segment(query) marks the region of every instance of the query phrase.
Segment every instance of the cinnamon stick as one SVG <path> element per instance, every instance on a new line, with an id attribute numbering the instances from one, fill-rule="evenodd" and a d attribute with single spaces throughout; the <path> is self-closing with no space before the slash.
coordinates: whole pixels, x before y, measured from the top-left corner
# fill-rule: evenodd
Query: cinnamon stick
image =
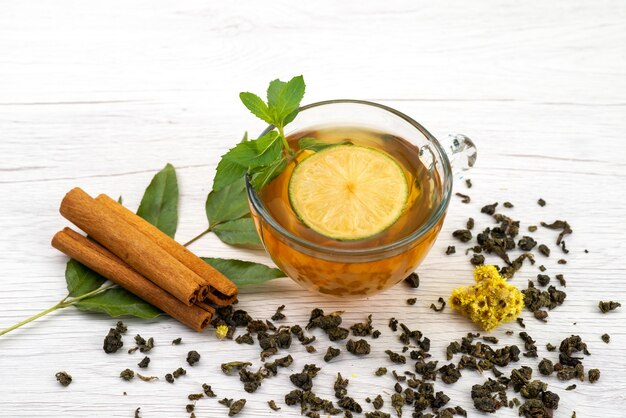
<path id="1" fill-rule="evenodd" d="M 62 215 L 81 229 L 100 244 L 146 278 L 187 305 L 191 305 L 197 300 L 203 279 L 196 274 L 147 236 L 131 225 L 106 206 L 92 198 L 80 188 L 75 188 L 66 194 L 61 204 L 60 211 Z"/>
<path id="2" fill-rule="evenodd" d="M 221 273 L 208 264 L 203 261 L 193 253 L 151 224 L 142 218 L 138 216 L 108 196 L 102 194 L 96 197 L 96 201 L 101 203 L 134 227 L 154 241 L 166 251 L 203 279 L 205 283 L 209 285 L 207 297 L 211 302 L 217 305 L 224 306 L 232 304 L 236 299 L 238 292 L 236 285 Z"/>
<path id="3" fill-rule="evenodd" d="M 52 246 L 79 262 L 83 264 L 142 299 L 160 309 L 187 326 L 199 332 L 205 329 L 210 322 L 215 312 L 208 304 L 201 307 L 194 305 L 188 306 L 149 280 L 142 276 L 109 251 L 101 246 L 69 228 L 66 228 L 53 236 Z"/>

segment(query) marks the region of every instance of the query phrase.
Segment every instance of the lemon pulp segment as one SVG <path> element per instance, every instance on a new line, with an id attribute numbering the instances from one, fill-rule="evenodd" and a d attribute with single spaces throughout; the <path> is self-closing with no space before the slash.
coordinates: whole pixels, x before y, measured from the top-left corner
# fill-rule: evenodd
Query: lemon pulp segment
<path id="1" fill-rule="evenodd" d="M 293 172 L 289 184 L 289 197 L 292 208 L 303 223 L 320 234 L 338 240 L 355 240 L 370 237 L 383 231 L 393 224 L 404 211 L 408 196 L 408 186 L 406 177 L 399 163 L 386 153 L 372 148 L 353 145 L 338 145 L 321 150 L 300 162 Z"/>

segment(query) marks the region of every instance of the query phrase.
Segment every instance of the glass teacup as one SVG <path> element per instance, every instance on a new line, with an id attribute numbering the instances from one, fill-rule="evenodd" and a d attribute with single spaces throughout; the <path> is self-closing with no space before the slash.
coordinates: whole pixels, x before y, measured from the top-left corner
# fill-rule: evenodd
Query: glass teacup
<path id="1" fill-rule="evenodd" d="M 429 185 L 428 212 L 415 228 L 392 242 L 370 240 L 364 245 L 337 246 L 299 234 L 285 222 L 279 222 L 262 198 L 263 192 L 257 193 L 247 180 L 246 186 L 251 210 L 257 231 L 267 251 L 277 266 L 295 281 L 308 289 L 330 296 L 359 298 L 370 296 L 389 288 L 401 281 L 419 265 L 429 252 L 442 226 L 450 199 L 454 175 L 471 168 L 476 161 L 476 148 L 470 139 L 462 135 L 452 135 L 442 144 L 417 122 L 404 114 L 386 106 L 370 102 L 351 100 L 334 100 L 315 103 L 301 108 L 297 118 L 288 126 L 291 130 L 287 137 L 299 137 L 323 127 L 359 127 L 376 132 L 380 132 L 385 141 L 401 141 L 411 155 L 415 155 L 424 170 L 419 173 L 419 180 Z M 285 211 L 290 211 L 288 199 L 284 199 Z M 274 128 L 270 125 L 264 133 Z"/>

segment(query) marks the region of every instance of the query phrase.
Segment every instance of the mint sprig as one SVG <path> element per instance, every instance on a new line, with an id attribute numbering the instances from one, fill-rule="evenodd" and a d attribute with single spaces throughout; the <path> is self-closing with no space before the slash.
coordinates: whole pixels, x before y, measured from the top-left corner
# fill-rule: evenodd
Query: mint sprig
<path id="1" fill-rule="evenodd" d="M 217 191 L 238 180 L 248 172 L 258 179 L 252 183 L 258 190 L 280 173 L 279 167 L 284 165 L 285 159 L 293 157 L 293 151 L 290 147 L 284 135 L 284 127 L 296 118 L 305 90 L 305 84 L 302 76 L 297 76 L 286 82 L 277 79 L 269 83 L 266 103 L 258 95 L 248 92 L 240 92 L 240 99 L 250 112 L 267 123 L 274 126 L 273 130 L 255 140 L 244 140 L 228 151 L 219 162 L 212 190 Z"/>
<path id="2" fill-rule="evenodd" d="M 286 82 L 277 79 L 270 82 L 267 92 L 267 102 L 252 92 L 240 92 L 240 99 L 249 111 L 263 121 L 273 126 L 272 130 L 256 139 L 249 139 L 246 132 L 243 140 L 224 154 L 218 164 L 211 193 L 207 197 L 206 205 L 210 231 L 215 232 L 218 237 L 227 244 L 248 247 L 259 245 L 260 241 L 251 239 L 256 233 L 253 224 L 244 219 L 250 218 L 246 194 L 242 192 L 241 185 L 246 174 L 250 174 L 250 181 L 255 190 L 259 190 L 270 182 L 284 170 L 289 160 L 294 157 L 294 152 L 289 145 L 284 133 L 284 128 L 296 118 L 305 90 L 305 84 L 302 76 L 297 76 Z M 233 210 L 227 207 L 244 208 L 244 210 Z M 228 201 L 228 206 L 222 203 Z"/>

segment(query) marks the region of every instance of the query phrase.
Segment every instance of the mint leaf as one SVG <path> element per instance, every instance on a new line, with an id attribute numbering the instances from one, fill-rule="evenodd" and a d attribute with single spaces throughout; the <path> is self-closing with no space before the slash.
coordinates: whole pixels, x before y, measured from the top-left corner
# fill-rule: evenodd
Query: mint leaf
<path id="1" fill-rule="evenodd" d="M 224 155 L 218 164 L 216 174 L 213 185 L 213 190 L 217 191 L 243 177 L 248 170 L 254 168 L 272 164 L 281 155 L 282 149 L 282 145 L 280 137 L 278 133 L 274 131 L 270 132 L 257 139 L 239 143 Z"/>
<path id="2" fill-rule="evenodd" d="M 282 149 L 281 137 L 276 131 L 271 131 L 254 141 L 248 141 L 247 144 L 251 144 L 256 152 L 256 158 L 253 160 L 254 164 L 249 164 L 249 167 L 257 167 L 271 164 L 274 161 L 281 155 Z"/>
<path id="3" fill-rule="evenodd" d="M 217 191 L 244 177 L 248 169 L 247 166 L 241 165 L 235 162 L 229 161 L 223 157 L 218 164 L 213 182 L 213 191 Z"/>
<path id="4" fill-rule="evenodd" d="M 253 172 L 251 180 L 251 183 L 255 190 L 261 190 L 264 186 L 268 184 L 276 177 L 286 168 L 287 164 L 285 157 L 281 155 L 281 157 L 269 166 L 262 167 Z"/>
<path id="5" fill-rule="evenodd" d="M 321 150 L 332 146 L 343 145 L 352 145 L 351 141 L 347 140 L 337 143 L 325 143 L 316 138 L 312 137 L 303 137 L 298 140 L 298 147 L 302 150 L 309 150 L 317 152 Z"/>
<path id="6" fill-rule="evenodd" d="M 220 240 L 227 244 L 246 248 L 257 249 L 262 248 L 262 244 L 256 231 L 253 220 L 250 218 L 242 218 L 237 220 L 226 222 L 218 225 L 213 228 L 213 232 L 217 235 Z"/>
<path id="7" fill-rule="evenodd" d="M 207 198 L 205 208 L 210 227 L 215 227 L 216 225 L 224 222 L 238 219 L 249 214 L 249 209 L 245 184 L 245 179 L 241 176 L 239 179 L 219 190 L 210 192 Z"/>
<path id="8" fill-rule="evenodd" d="M 105 313 L 112 317 L 127 316 L 133 316 L 146 319 L 154 318 L 164 313 L 156 308 L 124 289 L 115 287 L 91 297 L 78 301 L 73 305 L 81 311 L 92 311 Z"/>
<path id="9" fill-rule="evenodd" d="M 293 120 L 297 114 L 298 109 L 305 92 L 305 84 L 302 76 L 296 76 L 286 83 L 280 82 L 280 80 L 274 80 L 268 89 L 268 99 L 269 109 L 274 125 L 281 128 Z"/>
<path id="10" fill-rule="evenodd" d="M 178 219 L 178 197 L 179 193 L 176 174 L 174 167 L 168 163 L 160 172 L 156 174 L 147 188 L 141 201 L 137 214 L 138 215 L 155 226 L 168 235 L 173 238 L 176 232 Z"/>
<path id="11" fill-rule="evenodd" d="M 107 280 L 103 277 L 82 264 L 72 259 L 67 262 L 65 275 L 69 297 L 77 297 L 97 289 Z"/>
<path id="12" fill-rule="evenodd" d="M 270 109 L 276 107 L 277 101 L 282 92 L 282 91 L 287 83 L 277 79 L 270 82 L 267 92 L 267 103 Z"/>
<path id="13" fill-rule="evenodd" d="M 271 268 L 262 264 L 234 259 L 206 258 L 201 259 L 219 271 L 232 281 L 239 287 L 244 286 L 260 284 L 270 280 L 287 276 L 282 271 L 276 268 Z"/>
<path id="14" fill-rule="evenodd" d="M 246 92 L 240 93 L 240 98 L 243 103 L 248 109 L 252 113 L 259 118 L 270 124 L 273 124 L 271 114 L 267 105 L 260 97 L 252 93 Z"/>

